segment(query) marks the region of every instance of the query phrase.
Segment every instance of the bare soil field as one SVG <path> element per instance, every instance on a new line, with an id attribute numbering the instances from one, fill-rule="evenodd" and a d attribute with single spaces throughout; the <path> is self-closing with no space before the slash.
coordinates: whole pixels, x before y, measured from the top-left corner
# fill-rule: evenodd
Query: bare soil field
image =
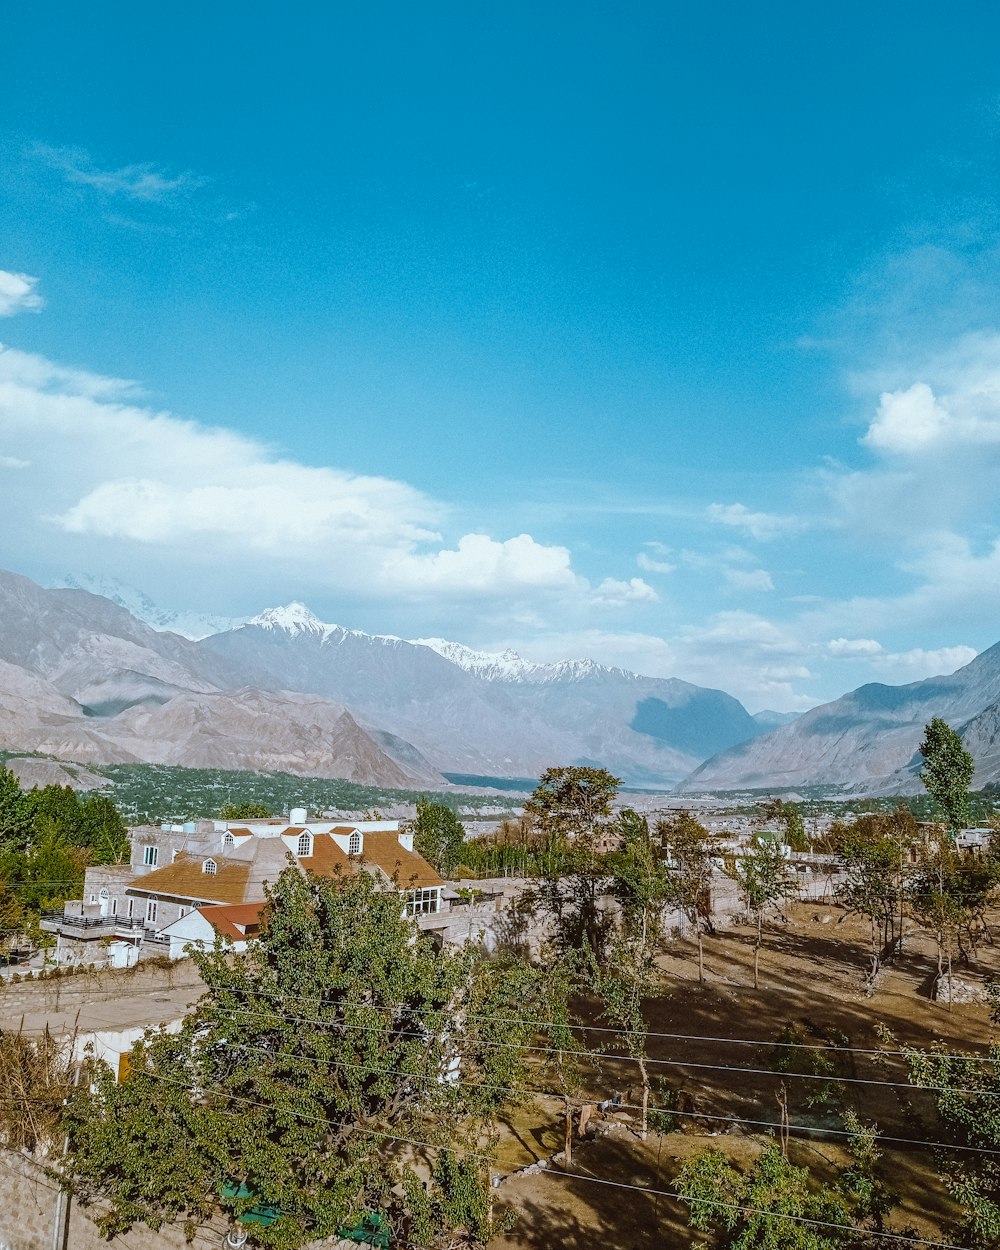
<path id="1" fill-rule="evenodd" d="M 938 964 L 934 940 L 913 928 L 896 963 L 884 969 L 870 997 L 864 984 L 869 962 L 869 928 L 834 905 L 794 904 L 786 922 L 767 927 L 760 967 L 760 989 L 753 990 L 753 930 L 737 926 L 705 939 L 706 984 L 699 986 L 696 943 L 679 938 L 662 960 L 663 992 L 646 1003 L 651 1069 L 679 1094 L 683 1128 L 639 1141 L 626 1108 L 639 1101 L 638 1073 L 634 1063 L 605 1056 L 592 1093 L 603 1099 L 621 1090 L 627 1106 L 611 1133 L 576 1144 L 572 1168 L 508 1177 L 498 1189 L 498 1198 L 518 1217 L 514 1231 L 494 1243 L 495 1250 L 587 1250 L 600 1245 L 628 1250 L 689 1245 L 699 1239 L 687 1227 L 685 1208 L 669 1193 L 681 1162 L 711 1145 L 722 1150 L 738 1164 L 749 1162 L 760 1149 L 767 1126 L 735 1125 L 734 1120 L 778 1123 L 781 1074 L 772 1071 L 773 1043 L 785 1025 L 795 1025 L 808 1043 L 823 1045 L 832 1034 L 853 1050 L 891 1050 L 903 1045 L 979 1051 L 989 1040 L 992 1028 L 985 1005 L 935 1003 L 931 997 Z M 839 1105 L 807 1107 L 806 1098 L 820 1083 L 785 1075 L 791 1124 L 810 1131 L 808 1139 L 793 1133 L 788 1157 L 828 1178 L 847 1161 L 842 1136 L 817 1130 L 843 1130 L 842 1110 L 851 1106 L 883 1136 L 914 1138 L 923 1135 L 913 1116 L 930 1112 L 929 1095 L 875 1082 L 905 1082 L 907 1067 L 900 1056 L 850 1053 L 836 1056 Z M 943 1240 L 955 1212 L 925 1147 L 882 1141 L 881 1171 L 902 1202 L 889 1227 L 915 1227 L 922 1235 Z M 501 1148 L 500 1169 L 512 1172 L 561 1149 L 563 1132 L 558 1101 L 541 1100 L 536 1113 L 513 1125 Z M 954 975 L 970 981 L 1000 975 L 1000 947 L 985 942 L 968 967 L 955 962 Z M 614 1038 L 593 1032 L 591 1043 Z"/>

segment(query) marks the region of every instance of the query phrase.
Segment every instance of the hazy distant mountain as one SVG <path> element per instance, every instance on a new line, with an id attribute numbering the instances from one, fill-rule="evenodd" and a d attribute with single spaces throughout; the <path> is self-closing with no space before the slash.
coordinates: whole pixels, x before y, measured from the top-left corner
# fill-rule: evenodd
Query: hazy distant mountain
<path id="1" fill-rule="evenodd" d="M 802 714 L 798 712 L 781 712 L 770 710 L 763 710 L 753 714 L 753 720 L 761 727 L 764 732 L 791 723 Z"/>
<path id="2" fill-rule="evenodd" d="M 1000 644 L 996 644 L 951 675 L 934 677 L 897 687 L 876 683 L 865 685 L 833 702 L 809 710 L 789 725 L 720 753 L 696 769 L 681 785 L 684 790 L 711 790 L 757 787 L 793 787 L 823 784 L 858 790 L 892 793 L 919 790 L 915 757 L 925 723 L 939 716 L 965 735 L 975 758 L 990 754 L 992 713 L 987 714 L 1000 699 Z M 984 756 L 979 783 L 991 766 Z"/>
<path id="3" fill-rule="evenodd" d="M 162 608 L 142 591 L 115 578 L 81 574 L 69 574 L 49 584 L 49 588 L 80 589 L 102 597 L 123 608 L 136 618 L 160 632 L 167 631 L 195 640 L 242 624 L 245 618 L 235 618 Z"/>
<path id="4" fill-rule="evenodd" d="M 633 783 L 669 786 L 708 755 L 761 730 L 738 701 L 723 692 L 704 689 L 678 680 L 650 678 L 585 660 L 536 665 L 512 652 L 484 653 L 441 639 L 406 641 L 390 635 L 372 635 L 320 621 L 299 602 L 266 611 L 239 628 L 203 639 L 198 645 L 236 667 L 268 674 L 274 687 L 315 692 L 348 705 L 365 722 L 403 737 L 441 771 L 501 776 L 533 776 L 551 764 L 598 763 Z"/>
<path id="5" fill-rule="evenodd" d="M 43 589 L 26 578 L 0 571 L 0 750 L 37 752 L 83 763 L 161 762 L 206 767 L 280 770 L 395 787 L 440 783 L 440 777 L 409 744 L 399 743 L 392 753 L 361 728 L 341 704 L 296 693 L 257 689 L 245 665 L 236 670 L 222 657 L 172 633 L 156 631 L 110 600 L 81 589 Z"/>

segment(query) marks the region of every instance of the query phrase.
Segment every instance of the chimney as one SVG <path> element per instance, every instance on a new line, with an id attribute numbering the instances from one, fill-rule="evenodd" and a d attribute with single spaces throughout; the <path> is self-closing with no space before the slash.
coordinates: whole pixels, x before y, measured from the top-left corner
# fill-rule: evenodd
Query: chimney
<path id="1" fill-rule="evenodd" d="M 301 825 L 306 823 L 307 817 L 307 809 L 302 807 L 291 808 L 289 815 L 289 820 L 292 825 Z"/>

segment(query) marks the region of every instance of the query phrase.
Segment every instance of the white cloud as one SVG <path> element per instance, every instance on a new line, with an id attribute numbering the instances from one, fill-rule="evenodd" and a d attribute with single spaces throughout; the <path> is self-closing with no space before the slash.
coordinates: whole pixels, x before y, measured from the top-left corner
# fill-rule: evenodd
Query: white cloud
<path id="1" fill-rule="evenodd" d="M 656 603 L 659 598 L 655 590 L 642 579 L 634 577 L 626 581 L 609 578 L 604 579 L 593 593 L 593 601 L 596 605 L 614 607 L 637 603 Z"/>
<path id="2" fill-rule="evenodd" d="M 677 565 L 670 560 L 672 553 L 671 549 L 662 543 L 655 541 L 650 541 L 643 544 L 644 550 L 640 551 L 635 559 L 639 568 L 646 572 L 664 575 L 676 571 Z"/>
<path id="3" fill-rule="evenodd" d="M 714 523 L 736 528 L 758 541 L 770 541 L 782 535 L 796 532 L 804 526 L 801 518 L 781 515 L 752 510 L 742 503 L 726 504 L 714 503 L 707 506 L 706 513 L 709 520 Z"/>
<path id="4" fill-rule="evenodd" d="M 187 172 L 170 175 L 149 162 L 132 164 L 113 169 L 100 169 L 85 150 L 74 148 L 61 148 L 37 144 L 32 151 L 50 166 L 60 172 L 72 183 L 88 186 L 108 196 L 121 196 L 127 199 L 145 202 L 158 202 L 181 193 L 195 190 L 204 185 L 206 180 Z"/>
<path id="5" fill-rule="evenodd" d="M 0 468 L 15 469 L 23 469 L 30 467 L 30 462 L 19 458 L 4 455 L 0 455 Z"/>
<path id="6" fill-rule="evenodd" d="M 918 382 L 904 390 L 882 393 L 877 414 L 861 442 L 879 450 L 898 453 L 907 453 L 924 450 L 947 434 L 953 423 L 950 413 L 938 403 L 931 388 L 926 383 Z"/>
<path id="7" fill-rule="evenodd" d="M 24 311 L 39 311 L 45 302 L 35 289 L 39 279 L 26 274 L 0 270 L 0 317 L 8 317 Z"/>
<path id="8" fill-rule="evenodd" d="M 295 462 L 233 429 L 208 427 L 149 407 L 134 383 L 56 365 L 39 356 L 0 346 L 0 444 L 9 452 L 0 463 L 24 469 L 4 485 L 10 523 L 4 527 L 6 563 L 17 564 L 32 548 L 70 568 L 91 567 L 94 552 L 119 553 L 114 572 L 146 584 L 148 575 L 128 570 L 156 563 L 189 573 L 210 567 L 231 585 L 262 585 L 316 595 L 317 591 L 348 593 L 360 599 L 461 604 L 492 598 L 509 619 L 523 618 L 554 598 L 576 616 L 593 608 L 654 602 L 657 594 L 641 579 L 603 581 L 595 588 L 573 569 L 568 547 L 540 542 L 525 532 L 502 540 L 481 532 L 459 533 L 448 543 L 441 530 L 456 528 L 447 507 L 404 481 Z"/>
<path id="9" fill-rule="evenodd" d="M 482 534 L 467 534 L 460 539 L 455 549 L 440 550 L 432 553 L 401 552 L 387 559 L 384 572 L 387 582 L 412 591 L 445 590 L 458 593 L 493 594 L 522 591 L 527 589 L 572 592 L 580 590 L 586 583 L 572 571 L 570 553 L 566 547 L 540 545 L 528 533 L 500 542 Z"/>
<path id="10" fill-rule="evenodd" d="M 873 663 L 884 675 L 895 681 L 906 682 L 919 680 L 926 677 L 951 673 L 969 663 L 977 654 L 975 648 L 962 645 L 927 650 L 920 648 L 894 653 L 887 653 L 874 659 Z"/>
<path id="11" fill-rule="evenodd" d="M 862 638 L 858 639 L 836 638 L 829 641 L 826 645 L 826 652 L 833 657 L 847 657 L 851 658 L 866 657 L 883 654 L 884 650 L 883 646 L 876 640 Z"/>
<path id="12" fill-rule="evenodd" d="M 725 568 L 723 572 L 726 582 L 734 589 L 744 591 L 766 592 L 774 589 L 774 584 L 769 573 L 763 569 L 750 570 L 731 568 Z"/>

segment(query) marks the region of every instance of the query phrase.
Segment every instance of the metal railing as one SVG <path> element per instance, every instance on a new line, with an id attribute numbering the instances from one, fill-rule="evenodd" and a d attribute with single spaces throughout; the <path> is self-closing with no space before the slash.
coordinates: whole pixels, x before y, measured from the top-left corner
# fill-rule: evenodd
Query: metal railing
<path id="1" fill-rule="evenodd" d="M 144 921 L 138 918 L 112 916 L 100 917 L 90 917 L 67 915 L 60 911 L 43 911 L 41 915 L 42 921 L 70 928 L 78 929 L 105 928 L 134 930 L 143 929 Z"/>

